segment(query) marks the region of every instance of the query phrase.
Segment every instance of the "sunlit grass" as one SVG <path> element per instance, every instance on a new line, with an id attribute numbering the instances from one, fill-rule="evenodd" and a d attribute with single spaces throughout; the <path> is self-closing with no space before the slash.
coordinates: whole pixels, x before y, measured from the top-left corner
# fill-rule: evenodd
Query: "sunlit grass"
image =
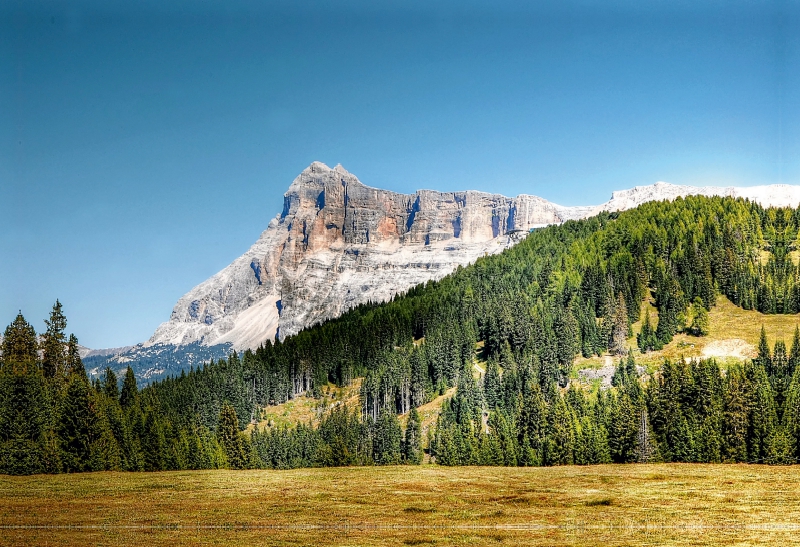
<path id="1" fill-rule="evenodd" d="M 162 473 L 105 473 L 25 477 L 0 477 L 0 525 L 4 526 L 2 544 L 97 545 L 173 545 L 211 542 L 217 545 L 261 544 L 276 545 L 372 545 L 445 544 L 506 542 L 510 545 L 704 545 L 793 544 L 800 531 L 800 467 L 675 464 L 539 468 L 444 468 L 435 466 L 307 469 L 287 471 L 209 471 Z M 58 529 L 12 529 L 8 526 L 47 526 L 62 526 Z"/>
<path id="2" fill-rule="evenodd" d="M 651 372 L 659 366 L 665 358 L 672 359 L 713 357 L 724 367 L 755 356 L 761 329 L 763 324 L 771 346 L 777 340 L 784 340 L 790 346 L 795 327 L 800 324 L 800 315 L 786 315 L 782 314 L 766 315 L 754 310 L 745 310 L 736 306 L 725 297 L 721 295 L 709 313 L 710 331 L 707 336 L 693 336 L 686 334 L 679 334 L 660 351 L 641 354 L 637 348 L 636 334 L 640 331 L 645 309 L 649 310 L 651 321 L 654 327 L 657 323 L 658 314 L 651 302 L 642 303 L 642 319 L 632 325 L 634 335 L 628 341 L 628 346 L 633 349 L 638 364 L 643 365 Z M 598 368 L 609 364 L 611 357 L 607 355 L 576 359 L 575 368 Z M 614 364 L 619 359 L 613 358 Z"/>

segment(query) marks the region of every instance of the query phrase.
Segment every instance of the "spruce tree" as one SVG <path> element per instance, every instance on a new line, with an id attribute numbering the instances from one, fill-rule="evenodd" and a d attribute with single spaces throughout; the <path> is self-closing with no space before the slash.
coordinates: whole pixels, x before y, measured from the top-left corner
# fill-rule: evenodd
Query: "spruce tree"
<path id="1" fill-rule="evenodd" d="M 690 330 L 691 334 L 698 336 L 704 336 L 708 335 L 710 327 L 709 315 L 700 297 L 695 297 L 691 307 L 692 319 Z"/>
<path id="2" fill-rule="evenodd" d="M 416 408 L 412 408 L 410 412 L 406 428 L 403 446 L 403 455 L 405 463 L 414 464 L 420 464 L 423 458 L 421 424 L 419 414 Z"/>
<path id="3" fill-rule="evenodd" d="M 81 358 L 79 352 L 78 342 L 77 337 L 71 333 L 67 344 L 67 348 L 64 367 L 65 374 L 69 375 L 74 373 L 86 375 L 84 366 Z"/>
<path id="4" fill-rule="evenodd" d="M 383 410 L 375 423 L 375 430 L 373 442 L 373 455 L 375 462 L 381 465 L 385 465 L 400 464 L 402 455 L 402 430 L 396 415 L 392 411 Z"/>
<path id="5" fill-rule="evenodd" d="M 641 351 L 644 353 L 655 350 L 655 333 L 652 327 L 649 310 L 645 310 L 645 316 L 640 333 L 637 336 L 637 344 Z"/>
<path id="6" fill-rule="evenodd" d="M 609 350 L 614 355 L 621 355 L 625 354 L 627 350 L 626 346 L 627 342 L 628 328 L 628 314 L 625 299 L 621 291 L 618 295 L 613 316 L 613 325 L 611 335 L 611 340 Z"/>
<path id="7" fill-rule="evenodd" d="M 138 391 L 136 379 L 132 369 L 128 366 L 123 382 L 123 384 L 120 395 L 120 403 L 122 408 L 125 409 L 129 408 L 138 399 Z"/>
<path id="8" fill-rule="evenodd" d="M 145 471 L 160 471 L 166 469 L 167 451 L 167 443 L 162 425 L 155 410 L 149 409 L 144 419 L 142 437 L 143 467 Z"/>
<path id="9" fill-rule="evenodd" d="M 35 367 L 38 362 L 38 346 L 36 337 L 36 333 L 32 325 L 28 323 L 20 311 L 15 319 L 5 330 L 2 343 L 2 362 L 6 368 L 12 371 L 24 372 L 24 370 Z"/>
<path id="10" fill-rule="evenodd" d="M 788 367 L 787 374 L 791 379 L 794 375 L 795 371 L 800 363 L 800 328 L 796 325 L 793 336 L 792 343 L 788 360 Z"/>
<path id="11" fill-rule="evenodd" d="M 66 357 L 65 348 L 67 341 L 65 331 L 67 323 L 66 318 L 63 313 L 61 303 L 57 300 L 52 309 L 49 319 L 45 320 L 47 328 L 42 337 L 41 348 L 43 353 L 42 364 L 44 374 L 46 378 L 52 378 L 57 375 L 66 376 Z"/>
<path id="12" fill-rule="evenodd" d="M 219 443 L 224 451 L 229 467 L 233 469 L 242 469 L 246 467 L 247 461 L 247 456 L 241 439 L 239 435 L 239 424 L 235 409 L 229 403 L 225 402 L 221 408 L 217 430 L 217 439 Z"/>
<path id="13" fill-rule="evenodd" d="M 90 469 L 91 436 L 94 425 L 94 417 L 90 408 L 90 393 L 91 387 L 85 374 L 72 374 L 69 378 L 65 395 L 59 415 L 57 431 L 61 449 L 61 458 L 65 472 L 78 472 Z"/>
<path id="14" fill-rule="evenodd" d="M 772 359 L 764 326 L 762 324 L 758 347 L 758 353 L 755 361 L 766 371 L 770 371 L 772 367 Z"/>
<path id="15" fill-rule="evenodd" d="M 103 382 L 103 393 L 115 402 L 119 402 L 120 393 L 119 392 L 117 376 L 110 367 L 106 367 Z"/>
<path id="16" fill-rule="evenodd" d="M 491 410 L 495 409 L 501 401 L 502 391 L 500 372 L 496 361 L 493 359 L 488 362 L 483 384 L 484 398 L 487 408 Z"/>

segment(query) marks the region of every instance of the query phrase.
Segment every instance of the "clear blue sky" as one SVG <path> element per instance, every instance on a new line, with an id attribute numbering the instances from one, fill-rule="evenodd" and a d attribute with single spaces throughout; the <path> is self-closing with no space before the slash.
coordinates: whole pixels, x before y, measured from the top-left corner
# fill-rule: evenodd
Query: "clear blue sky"
<path id="1" fill-rule="evenodd" d="M 295 176 L 313 160 L 343 165 L 367 184 L 399 191 L 477 189 L 513 195 L 529 192 L 563 204 L 601 203 L 615 189 L 656 182 L 746 185 L 800 181 L 800 59 L 798 2 L 765 2 L 525 2 L 497 7 L 495 2 L 447 1 L 432 9 L 427 1 L 252 2 L 164 1 L 127 2 L 5 1 L 0 4 L 0 322 L 6 326 L 19 308 L 39 331 L 55 298 L 63 302 L 70 326 L 83 344 L 97 348 L 143 342 L 168 315 L 178 297 L 244 252 L 281 208 L 283 192 Z"/>

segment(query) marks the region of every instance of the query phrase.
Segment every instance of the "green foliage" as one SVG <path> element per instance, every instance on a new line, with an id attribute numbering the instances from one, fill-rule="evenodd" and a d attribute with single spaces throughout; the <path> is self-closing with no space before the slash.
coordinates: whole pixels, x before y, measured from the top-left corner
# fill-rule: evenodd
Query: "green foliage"
<path id="1" fill-rule="evenodd" d="M 225 454 L 229 466 L 233 469 L 243 469 L 247 467 L 248 459 L 248 449 L 245 438 L 239 434 L 239 422 L 234 408 L 230 404 L 224 403 L 220 412 L 219 422 L 216 433 L 217 439 Z"/>
<path id="2" fill-rule="evenodd" d="M 421 423 L 419 415 L 416 408 L 412 408 L 409 414 L 406 430 L 404 436 L 402 449 L 404 462 L 410 464 L 418 464 L 422 463 L 423 457 L 422 442 Z"/>
<path id="3" fill-rule="evenodd" d="M 52 309 L 49 319 L 45 321 L 47 328 L 42 337 L 41 347 L 43 355 L 42 360 L 42 366 L 45 377 L 52 378 L 59 374 L 64 374 L 67 372 L 66 367 L 66 362 L 65 347 L 67 340 L 64 332 L 67 324 L 66 318 L 63 313 L 61 303 L 57 300 Z"/>
<path id="4" fill-rule="evenodd" d="M 692 304 L 691 309 L 692 322 L 688 332 L 696 336 L 704 336 L 708 335 L 710 327 L 710 323 L 708 311 L 700 296 L 696 296 Z"/>
<path id="5" fill-rule="evenodd" d="M 714 361 L 666 362 L 647 384 L 640 381 L 627 341 L 643 301 L 653 301 L 658 313 L 656 325 L 647 312 L 637 342 L 643 352 L 660 349 L 678 332 L 707 333 L 709 309 L 719 291 L 737 305 L 767 313 L 800 312 L 800 271 L 788 257 L 798 234 L 798 212 L 785 209 L 765 209 L 748 201 L 725 198 L 690 197 L 537 230 L 503 254 L 485 257 L 443 279 L 416 287 L 384 304 L 367 304 L 292 336 L 138 389 L 132 370 L 126 370 L 120 391 L 113 370 L 93 386 L 87 381 L 75 337 L 65 337 L 66 320 L 59 302 L 52 309 L 39 356 L 35 331 L 20 313 L 4 333 L 0 366 L 0 463 L 4 472 L 22 473 L 114 469 L 139 470 L 260 466 L 278 468 L 323 465 L 355 465 L 417 461 L 421 456 L 419 423 L 413 409 L 455 386 L 455 396 L 444 404 L 435 431 L 429 432 L 431 457 L 442 465 L 544 465 L 642 461 L 796 461 L 800 431 L 799 330 L 788 352 L 780 340 L 772 350 L 763 334 L 758 359 L 722 373 Z M 360 409 L 349 410 L 343 405 L 322 416 L 318 426 L 257 429 L 249 436 L 241 432 L 266 406 L 284 403 L 301 395 L 315 395 L 326 384 L 346 385 L 362 376 Z M 607 353 L 623 356 L 609 390 L 584 391 L 567 385 L 574 357 Z M 473 377 L 477 356 L 488 365 L 480 383 Z M 404 438 L 395 415 L 411 412 Z"/>

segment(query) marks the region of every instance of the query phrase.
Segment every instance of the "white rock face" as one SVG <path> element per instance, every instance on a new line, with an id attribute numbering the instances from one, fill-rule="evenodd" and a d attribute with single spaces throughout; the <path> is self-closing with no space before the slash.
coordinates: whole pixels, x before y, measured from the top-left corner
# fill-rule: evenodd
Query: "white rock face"
<path id="1" fill-rule="evenodd" d="M 366 186 L 340 166 L 330 168 L 316 161 L 296 178 L 285 194 L 284 211 L 271 221 L 257 242 L 231 265 L 187 293 L 174 307 L 170 320 L 160 326 L 144 347 L 160 344 L 183 345 L 198 341 L 205 345 L 229 343 L 236 349 L 255 348 L 264 341 L 297 333 L 305 327 L 336 316 L 361 303 L 383 301 L 424 281 L 440 278 L 486 254 L 499 253 L 532 228 L 560 222 L 568 218 L 563 208 L 535 196 L 521 196 L 515 199 L 478 192 L 441 193 L 423 190 L 407 196 Z"/>
<path id="2" fill-rule="evenodd" d="M 594 215 L 602 211 L 619 211 L 635 207 L 645 202 L 691 195 L 746 197 L 767 206 L 797 206 L 800 202 L 800 186 L 780 185 L 739 188 L 677 186 L 662 182 L 613 193 L 611 200 L 599 206 L 563 207 L 535 196 L 521 195 L 516 198 L 471 191 L 446 193 L 424 190 L 408 195 L 367 187 L 339 165 L 333 169 L 315 161 L 294 180 L 285 195 L 283 212 L 271 221 L 256 243 L 233 263 L 183 296 L 176 304 L 169 321 L 161 325 L 143 348 L 159 344 L 181 346 L 197 342 L 206 346 L 228 343 L 236 349 L 254 348 L 268 339 L 284 338 L 310 325 L 338 316 L 354 306 L 369 301 L 385 301 L 419 283 L 440 278 L 486 254 L 500 253 L 533 228 Z"/>

